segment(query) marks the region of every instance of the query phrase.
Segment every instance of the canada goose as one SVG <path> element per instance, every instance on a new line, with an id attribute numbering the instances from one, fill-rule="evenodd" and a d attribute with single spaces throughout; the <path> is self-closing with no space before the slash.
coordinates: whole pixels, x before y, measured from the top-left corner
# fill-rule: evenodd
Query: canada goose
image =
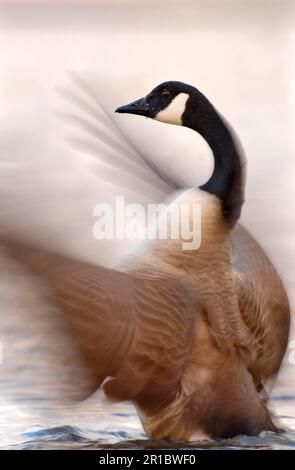
<path id="1" fill-rule="evenodd" d="M 227 437 L 239 434 L 257 434 L 263 430 L 276 430 L 270 415 L 258 392 L 262 383 L 278 371 L 286 346 L 289 328 L 289 310 L 287 297 L 278 275 L 261 248 L 241 226 L 235 224 L 239 217 L 243 200 L 242 168 L 238 151 L 227 126 L 206 98 L 195 88 L 179 82 L 166 82 L 153 90 L 147 97 L 117 109 L 118 112 L 144 115 L 160 121 L 187 126 L 197 131 L 206 139 L 213 151 L 215 166 L 212 176 L 206 184 L 197 189 L 184 192 L 179 196 L 178 204 L 195 200 L 202 204 L 202 243 L 198 252 L 181 250 L 180 241 L 170 240 L 150 243 L 123 261 L 116 270 L 94 266 L 16 243 L 7 242 L 11 252 L 50 283 L 69 323 L 71 332 L 76 337 L 96 386 L 102 385 L 108 398 L 119 400 L 132 400 L 138 411 L 144 428 L 149 436 L 155 439 L 182 439 L 190 441 L 203 437 Z M 251 358 L 248 353 L 251 346 L 255 353 Z"/>

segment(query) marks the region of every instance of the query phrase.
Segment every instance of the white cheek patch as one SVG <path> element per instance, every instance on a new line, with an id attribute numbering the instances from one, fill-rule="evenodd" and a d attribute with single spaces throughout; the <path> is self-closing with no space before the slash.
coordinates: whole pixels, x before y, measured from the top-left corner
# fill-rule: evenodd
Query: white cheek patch
<path id="1" fill-rule="evenodd" d="M 182 125 L 182 116 L 185 110 L 187 99 L 188 101 L 189 95 L 186 93 L 179 93 L 171 102 L 167 107 L 159 112 L 154 118 L 156 120 L 167 123 L 179 125 Z"/>

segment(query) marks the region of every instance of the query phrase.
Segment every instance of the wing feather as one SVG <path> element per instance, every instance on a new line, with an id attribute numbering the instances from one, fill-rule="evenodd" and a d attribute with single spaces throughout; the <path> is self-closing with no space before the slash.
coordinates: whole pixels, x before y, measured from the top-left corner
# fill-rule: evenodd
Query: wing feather
<path id="1" fill-rule="evenodd" d="M 33 248 L 9 242 L 7 245 L 11 254 L 48 282 L 54 290 L 53 294 L 68 325 L 70 336 L 74 337 L 97 386 L 101 385 L 105 378 L 112 377 L 104 386 L 109 397 L 120 399 L 132 399 L 152 383 L 161 395 L 168 388 L 175 393 L 175 389 L 180 382 L 188 351 L 193 322 L 199 308 L 187 288 L 177 279 L 159 279 L 157 283 L 152 279 L 138 278 L 134 275 L 84 263 Z M 161 400 L 156 400 L 154 406 L 160 405 Z M 168 394 L 165 399 L 170 399 Z"/>
<path id="2" fill-rule="evenodd" d="M 61 95 L 69 102 L 74 105 L 75 112 L 73 118 L 73 113 L 64 113 L 60 114 L 69 120 L 70 115 L 72 123 L 79 124 L 80 128 L 86 130 L 85 134 L 89 133 L 93 136 L 97 138 L 99 143 L 104 142 L 113 149 L 119 150 L 121 158 L 128 163 L 128 167 L 137 168 L 138 172 L 138 178 L 143 182 L 143 175 L 147 173 L 149 178 L 153 177 L 154 184 L 156 188 L 161 188 L 164 194 L 168 194 L 172 191 L 181 188 L 176 179 L 168 177 L 166 171 L 161 169 L 152 159 L 141 150 L 138 149 L 134 144 L 120 128 L 114 118 L 102 106 L 85 81 L 74 72 L 69 75 L 76 86 L 76 92 L 72 92 L 67 89 L 63 89 L 59 88 Z M 91 100 L 91 104 L 87 104 L 86 100 L 77 95 L 82 93 L 86 93 L 86 97 Z M 102 153 L 97 150 L 96 155 L 98 159 L 103 158 Z M 77 111 L 86 115 L 84 116 L 77 115 Z M 95 120 L 89 124 L 89 117 Z M 116 162 L 109 163 L 116 167 Z"/>

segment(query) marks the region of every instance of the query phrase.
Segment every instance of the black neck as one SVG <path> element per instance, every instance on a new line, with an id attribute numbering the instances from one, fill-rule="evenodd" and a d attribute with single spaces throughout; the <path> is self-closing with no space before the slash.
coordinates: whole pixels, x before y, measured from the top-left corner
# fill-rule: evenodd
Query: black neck
<path id="1" fill-rule="evenodd" d="M 198 132 L 208 143 L 213 153 L 214 159 L 214 169 L 212 175 L 208 181 L 199 188 L 218 197 L 222 203 L 224 217 L 232 226 L 239 219 L 244 199 L 243 176 L 243 169 L 240 155 L 228 128 L 223 120 L 206 97 L 196 90 L 189 98 L 186 109 L 183 116 L 183 125 L 191 128 Z"/>

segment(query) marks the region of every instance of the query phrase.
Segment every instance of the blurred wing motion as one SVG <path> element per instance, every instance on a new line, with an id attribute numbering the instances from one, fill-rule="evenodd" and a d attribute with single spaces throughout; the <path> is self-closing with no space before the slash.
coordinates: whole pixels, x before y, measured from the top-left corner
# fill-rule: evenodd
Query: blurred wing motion
<path id="1" fill-rule="evenodd" d="M 54 297 L 68 322 L 70 333 L 76 340 L 97 388 L 107 376 L 115 377 L 107 386 L 110 396 L 123 399 L 132 399 L 150 380 L 158 377 L 160 383 L 167 384 L 175 390 L 175 383 L 180 381 L 180 373 L 183 368 L 188 346 L 194 314 L 195 303 L 179 280 L 171 278 L 163 278 L 156 284 L 153 279 L 144 279 L 121 272 L 72 260 L 46 252 L 12 243 L 8 244 L 10 253 L 18 260 L 24 262 L 33 272 L 41 275 L 54 289 Z M 162 393 L 168 392 L 164 387 Z"/>
<path id="2" fill-rule="evenodd" d="M 139 194 L 147 194 L 152 201 L 154 193 L 162 198 L 172 191 L 181 188 L 176 178 L 168 177 L 167 172 L 161 169 L 157 164 L 153 162 L 152 158 L 137 148 L 116 123 L 115 119 L 104 109 L 88 85 L 72 71 L 70 76 L 77 88 L 74 93 L 67 89 L 59 88 L 60 94 L 70 103 L 75 106 L 73 112 L 59 112 L 60 117 L 76 128 L 76 130 L 83 131 L 83 137 L 75 137 L 67 139 L 75 146 L 81 149 L 83 153 L 89 153 L 97 159 L 97 176 L 101 179 L 105 178 L 113 184 Z M 105 163 L 103 170 L 99 163 Z M 84 94 L 83 98 L 79 97 L 80 92 Z"/>
<path id="3" fill-rule="evenodd" d="M 12 114 L 2 123 L 4 137 L 1 141 L 0 190 L 0 218 L 1 230 L 9 235 L 21 234 L 21 240 L 78 258 L 108 266 L 112 266 L 138 243 L 133 240 L 102 240 L 98 243 L 93 236 L 94 216 L 94 208 L 98 202 L 115 207 L 117 196 L 124 196 L 125 204 L 138 203 L 145 207 L 149 202 L 157 203 L 162 201 L 178 186 L 171 178 L 165 177 L 164 165 L 160 168 L 148 157 L 136 149 L 116 124 L 101 107 L 86 86 L 78 77 L 72 75 L 78 85 L 73 91 L 68 87 L 52 98 L 53 103 L 45 101 L 42 106 L 16 109 L 15 113 L 26 113 L 23 126 L 26 130 L 14 128 L 13 123 L 16 119 Z M 53 113 L 59 108 L 63 111 Z"/>

